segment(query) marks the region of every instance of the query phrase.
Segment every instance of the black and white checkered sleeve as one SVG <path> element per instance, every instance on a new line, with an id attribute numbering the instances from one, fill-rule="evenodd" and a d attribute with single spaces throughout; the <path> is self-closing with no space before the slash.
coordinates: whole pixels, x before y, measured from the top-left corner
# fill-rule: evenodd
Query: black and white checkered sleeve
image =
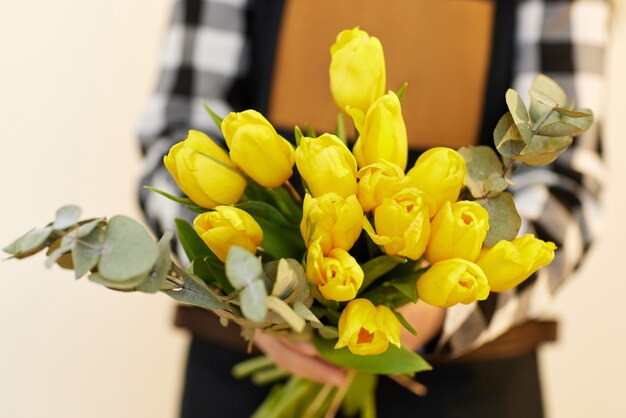
<path id="1" fill-rule="evenodd" d="M 221 135 L 204 110 L 200 100 L 205 101 L 217 114 L 225 115 L 231 110 L 225 98 L 231 86 L 246 66 L 245 12 L 248 0 L 179 0 L 174 3 L 172 18 L 165 36 L 160 65 L 161 70 L 156 90 L 148 102 L 139 123 L 138 131 L 144 158 L 141 186 L 149 185 L 176 195 L 181 193 L 162 163 L 162 159 L 172 145 L 186 138 L 189 128 L 207 132 L 214 140 L 221 140 Z M 174 217 L 185 217 L 184 209 L 179 205 L 145 189 L 140 190 L 140 203 L 149 224 L 157 234 L 173 228 Z"/>
<path id="2" fill-rule="evenodd" d="M 515 173 L 513 191 L 519 211 L 523 219 L 522 232 L 530 232 L 545 240 L 553 241 L 558 247 L 554 262 L 516 289 L 493 295 L 486 301 L 468 306 L 459 306 L 448 310 L 440 347 L 444 351 L 454 356 L 468 351 L 496 338 L 515 325 L 544 315 L 554 293 L 576 270 L 597 234 L 602 220 L 600 194 L 606 175 L 602 154 L 600 131 L 602 116 L 604 48 L 608 37 L 609 4 L 601 0 L 525 0 L 518 3 L 515 41 L 514 88 L 524 95 L 537 73 L 544 73 L 556 80 L 576 102 L 577 107 L 593 108 L 597 120 L 589 131 L 575 140 L 573 146 L 550 166 L 523 169 Z"/>

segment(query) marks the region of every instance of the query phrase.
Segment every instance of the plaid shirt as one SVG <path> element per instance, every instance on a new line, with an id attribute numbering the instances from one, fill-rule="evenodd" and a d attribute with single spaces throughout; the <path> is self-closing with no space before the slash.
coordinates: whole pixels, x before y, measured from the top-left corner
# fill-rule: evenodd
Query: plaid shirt
<path id="1" fill-rule="evenodd" d="M 588 132 L 576 139 L 573 146 L 549 167 L 525 168 L 516 172 L 512 189 L 523 221 L 522 230 L 556 243 L 559 248 L 553 263 L 515 289 L 492 295 L 485 301 L 468 305 L 459 305 L 448 309 L 438 349 L 445 354 L 457 356 L 496 338 L 515 325 L 543 315 L 554 293 L 579 265 L 598 231 L 601 218 L 599 196 L 606 174 L 601 155 L 602 149 L 597 122 Z M 226 97 L 233 83 L 246 73 L 250 57 L 250 40 L 246 38 L 248 0 L 180 0 L 175 3 L 172 20 L 166 35 L 161 65 L 161 73 L 156 91 L 148 103 L 139 126 L 139 135 L 145 158 L 145 167 L 142 182 L 175 194 L 180 193 L 162 163 L 162 158 L 173 144 L 183 139 L 190 128 L 204 131 L 214 138 L 222 137 L 199 104 L 202 98 L 218 113 L 224 115 L 233 110 Z M 594 109 L 598 122 L 602 115 L 603 56 L 608 34 L 609 5 L 603 0 L 518 0 L 515 5 L 512 61 L 512 85 L 524 96 L 535 74 L 544 73 L 555 79 L 580 106 Z M 172 228 L 174 217 L 188 217 L 177 204 L 141 189 L 140 202 L 148 221 L 157 233 Z"/>

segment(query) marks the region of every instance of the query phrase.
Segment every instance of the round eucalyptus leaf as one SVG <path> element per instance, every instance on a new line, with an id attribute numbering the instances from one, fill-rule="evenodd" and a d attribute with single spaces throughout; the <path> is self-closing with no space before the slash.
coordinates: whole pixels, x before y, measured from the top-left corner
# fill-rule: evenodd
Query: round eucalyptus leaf
<path id="1" fill-rule="evenodd" d="M 146 279 L 147 273 L 143 274 L 133 277 L 127 279 L 123 281 L 113 280 L 108 279 L 97 273 L 93 273 L 88 276 L 89 280 L 115 290 L 119 290 L 128 291 L 135 289 L 138 285 Z"/>
<path id="2" fill-rule="evenodd" d="M 17 258 L 21 258 L 29 256 L 38 252 L 45 248 L 47 239 L 53 231 L 52 226 L 48 226 L 40 229 L 33 229 L 28 232 L 17 239 L 3 249 L 7 253 L 11 254 Z"/>
<path id="3" fill-rule="evenodd" d="M 532 135 L 531 120 L 527 109 L 521 97 L 518 92 L 512 89 L 509 89 L 506 94 L 506 102 L 511 115 L 515 123 L 521 137 L 524 142 L 528 143 Z"/>
<path id="4" fill-rule="evenodd" d="M 266 316 L 268 307 L 267 302 L 267 290 L 264 283 L 260 278 L 247 284 L 241 291 L 239 295 L 241 309 L 244 316 L 248 319 L 255 322 L 260 322 L 264 320 Z"/>
<path id="5" fill-rule="evenodd" d="M 77 222 L 79 218 L 81 213 L 81 209 L 77 206 L 73 205 L 67 205 L 57 210 L 55 220 L 53 226 L 54 230 L 60 230 L 65 229 L 73 225 Z"/>
<path id="6" fill-rule="evenodd" d="M 526 144 L 522 138 L 520 133 L 510 112 L 508 112 L 503 116 L 501 117 L 494 131 L 494 143 L 499 153 L 504 156 L 510 158 L 519 154 L 526 145 Z"/>
<path id="7" fill-rule="evenodd" d="M 511 193 L 504 192 L 493 198 L 480 199 L 477 202 L 487 210 L 489 217 L 489 224 L 490 228 L 484 243 L 485 246 L 491 247 L 501 240 L 505 240 L 510 241 L 516 237 L 521 225 L 521 219 L 518 213 Z"/>
<path id="8" fill-rule="evenodd" d="M 250 283 L 260 278 L 263 272 L 261 261 L 253 254 L 241 247 L 237 246 L 232 246 L 228 252 L 225 265 L 226 274 L 230 282 L 234 287 L 236 289 L 240 289 L 246 286 Z"/>
<path id="9" fill-rule="evenodd" d="M 502 177 L 503 171 L 503 167 L 500 159 L 492 148 L 485 146 L 477 146 L 473 147 L 463 147 L 458 151 L 464 159 L 467 167 L 466 184 L 467 187 L 475 198 L 481 198 L 490 192 L 486 182 L 493 182 L 492 179 L 498 176 Z"/>
<path id="10" fill-rule="evenodd" d="M 72 257 L 76 279 L 83 277 L 87 273 L 97 265 L 103 248 L 102 240 L 104 235 L 102 229 L 98 228 L 92 230 L 89 234 L 76 240 L 76 243 L 72 251 Z"/>
<path id="11" fill-rule="evenodd" d="M 145 277 L 157 260 L 158 254 L 158 246 L 142 225 L 127 216 L 115 216 L 109 222 L 106 229 L 103 252 L 98 263 L 98 269 L 99 275 L 108 280 L 115 282 L 126 282 L 138 277 Z"/>
<path id="12" fill-rule="evenodd" d="M 577 135 L 584 130 L 577 126 L 561 121 L 557 121 L 543 126 L 536 131 L 538 135 L 554 137 L 567 136 L 572 136 Z"/>
<path id="13" fill-rule="evenodd" d="M 148 293 L 155 293 L 160 290 L 164 281 L 165 281 L 172 264 L 171 255 L 170 242 L 173 236 L 172 231 L 166 231 L 166 232 L 158 243 L 159 253 L 156 263 L 151 269 L 146 280 L 137 287 L 137 290 Z"/>
<path id="14" fill-rule="evenodd" d="M 294 290 L 296 286 L 296 282 L 297 278 L 295 273 L 285 259 L 280 259 L 278 263 L 275 279 L 271 294 L 281 299 L 286 299 Z"/>

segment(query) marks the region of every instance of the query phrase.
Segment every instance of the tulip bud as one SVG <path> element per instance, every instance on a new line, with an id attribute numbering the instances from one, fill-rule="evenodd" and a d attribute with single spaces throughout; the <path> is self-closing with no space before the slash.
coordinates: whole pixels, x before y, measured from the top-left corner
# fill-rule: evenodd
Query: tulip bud
<path id="1" fill-rule="evenodd" d="M 374 242 L 382 246 L 385 254 L 403 256 L 415 260 L 421 257 L 424 252 L 431 234 L 429 218 L 430 208 L 428 197 L 420 191 L 414 188 L 407 188 L 390 198 L 384 198 L 382 204 L 375 209 L 374 213 L 375 233 L 368 220 L 364 217 L 364 228 Z"/>
<path id="2" fill-rule="evenodd" d="M 327 255 L 333 248 L 341 248 L 347 251 L 353 246 L 361 233 L 363 212 L 355 195 L 344 198 L 335 193 L 328 193 L 315 198 L 307 193 L 303 204 L 303 216 L 300 229 L 307 248 L 314 241 L 319 240 L 323 254 Z"/>
<path id="3" fill-rule="evenodd" d="M 459 153 L 449 148 L 441 147 L 435 147 L 427 151 L 420 156 L 413 167 L 407 174 L 410 179 L 411 186 L 416 187 L 421 190 L 434 199 L 437 210 L 447 201 L 456 202 L 458 198 L 459 194 L 465 183 L 466 169 L 465 161 Z M 434 216 L 437 212 L 433 212 L 430 216 Z"/>
<path id="4" fill-rule="evenodd" d="M 427 258 L 432 263 L 451 258 L 461 258 L 473 262 L 478 256 L 489 227 L 487 211 L 476 202 L 464 201 L 453 203 L 446 201 L 431 222 L 431 238 L 426 251 Z"/>
<path id="5" fill-rule="evenodd" d="M 337 301 L 347 301 L 353 299 L 356 295 L 362 284 L 364 277 L 363 271 L 357 262 L 346 250 L 339 248 L 332 249 L 327 256 L 324 256 L 318 241 L 314 241 L 308 250 L 306 272 L 307 277 L 313 284 L 317 285 L 320 292 L 325 299 Z"/>
<path id="6" fill-rule="evenodd" d="M 190 130 L 187 139 L 174 145 L 163 159 L 164 164 L 182 191 L 199 206 L 206 208 L 212 208 L 218 205 L 229 205 L 237 203 L 243 194 L 246 184 L 244 177 L 238 173 L 236 168 L 224 150 L 214 143 L 208 135 L 198 131 Z"/>
<path id="7" fill-rule="evenodd" d="M 435 263 L 418 279 L 417 288 L 419 298 L 429 304 L 434 306 L 446 308 L 460 303 L 469 304 L 477 300 L 485 300 L 489 294 L 489 285 L 484 273 L 479 266 L 469 261 L 458 258 L 454 258 Z"/>
<path id="8" fill-rule="evenodd" d="M 540 268 L 551 263 L 554 258 L 556 247 L 555 243 L 542 241 L 531 234 L 527 234 L 510 241 L 500 241 L 491 248 L 484 248 L 480 253 L 476 262 L 481 267 L 485 273 L 492 291 L 501 292 L 512 288 L 518 285 Z"/>
<path id="9" fill-rule="evenodd" d="M 407 162 L 408 150 L 407 133 L 401 110 L 400 100 L 394 92 L 390 91 L 385 95 L 380 97 L 368 109 L 359 132 L 360 136 L 354 146 L 353 150 L 358 166 L 362 167 L 382 160 L 386 160 L 399 166 L 404 172 Z"/>
<path id="10" fill-rule="evenodd" d="M 400 348 L 401 344 L 400 338 L 401 324 L 392 311 L 384 305 L 374 306 L 368 299 L 354 299 L 347 304 L 340 317 L 338 325 L 339 337 L 334 349 L 338 349 L 347 346 L 351 353 L 358 355 L 374 355 L 384 353 L 387 349 L 390 343 Z"/>
<path id="11" fill-rule="evenodd" d="M 343 110 L 348 106 L 357 108 L 365 112 L 376 99 L 384 94 L 386 86 L 385 61 L 382 45 L 378 39 L 355 27 L 354 29 L 341 31 L 338 35 L 336 42 L 331 46 L 330 83 L 332 96 L 336 104 Z"/>
<path id="12" fill-rule="evenodd" d="M 230 156 L 233 162 L 243 171 L 255 181 L 264 187 L 273 188 L 279 187 L 287 181 L 293 173 L 294 157 L 294 150 L 292 145 L 276 132 L 274 128 L 265 117 L 255 110 L 247 110 L 239 113 L 232 112 L 222 121 L 221 128 L 230 151 Z"/>
<path id="13" fill-rule="evenodd" d="M 229 250 L 233 245 L 241 247 L 252 253 L 256 253 L 256 248 L 260 245 L 263 240 L 263 231 L 251 215 L 240 209 L 230 206 L 217 206 L 214 211 L 204 213 L 195 218 L 194 223 L 194 229 L 211 250 L 221 261 L 226 262 L 226 257 Z"/>
<path id="14" fill-rule="evenodd" d="M 341 140 L 334 135 L 327 133 L 315 138 L 303 137 L 296 151 L 296 163 L 298 170 L 305 181 L 311 194 L 315 197 L 328 193 L 333 192 L 343 197 L 347 197 L 356 193 L 356 178 L 357 166 L 353 155 Z"/>
<path id="15" fill-rule="evenodd" d="M 408 182 L 406 181 L 403 170 L 398 165 L 382 160 L 376 163 L 368 165 L 359 170 L 357 174 L 358 181 L 357 197 L 364 211 L 367 212 L 379 206 L 382 202 L 383 198 L 391 197 L 406 187 Z"/>

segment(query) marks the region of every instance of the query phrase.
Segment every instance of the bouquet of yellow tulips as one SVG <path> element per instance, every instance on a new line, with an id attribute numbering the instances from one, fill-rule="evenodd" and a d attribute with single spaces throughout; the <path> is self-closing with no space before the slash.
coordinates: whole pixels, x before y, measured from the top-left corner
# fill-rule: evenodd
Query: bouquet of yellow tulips
<path id="1" fill-rule="evenodd" d="M 206 134 L 193 130 L 164 157 L 164 164 L 186 197 L 178 197 L 152 189 L 198 213 L 192 225 L 176 218 L 177 236 L 191 263 L 183 269 L 171 260 L 169 232 L 157 244 L 140 224 L 126 216 L 79 220 L 80 210 L 74 206 L 62 207 L 51 224 L 32 230 L 4 249 L 15 258 L 23 258 L 47 248 L 47 266 L 57 264 L 114 290 L 152 292 L 162 291 L 181 302 L 213 311 L 225 323 L 232 320 L 242 327 L 242 337 L 251 340 L 255 330 L 312 341 L 323 358 L 360 375 L 344 388 L 329 388 L 294 377 L 277 385 L 255 416 L 321 416 L 334 414 L 341 404 L 346 414 L 371 416 L 376 374 L 409 375 L 431 368 L 418 354 L 402 347 L 400 329 L 416 332 L 397 308 L 420 301 L 440 307 L 471 303 L 516 286 L 553 259 L 556 246 L 530 235 L 517 236 L 521 222 L 511 194 L 506 192 L 515 164 L 548 165 L 594 120 L 591 111 L 570 106 L 562 89 L 545 75 L 534 78 L 529 109 L 513 89 L 505 93 L 509 112 L 501 118 L 494 132 L 494 147 L 434 148 L 425 151 L 407 172 L 408 141 L 400 104 L 407 85 L 397 92 L 387 91 L 382 43 L 358 28 L 341 32 L 331 49 L 330 82 L 332 95 L 340 110 L 336 132 L 318 135 L 295 128 L 295 147 L 278 133 L 267 119 L 255 110 L 231 113 L 223 119 L 204 105 L 222 133 L 228 148 L 226 152 Z M 274 367 L 266 359 L 254 359 L 239 366 L 234 373 L 240 377 L 260 373 Z M 348 146 L 344 114 L 351 118 L 358 135 L 351 151 Z"/>

